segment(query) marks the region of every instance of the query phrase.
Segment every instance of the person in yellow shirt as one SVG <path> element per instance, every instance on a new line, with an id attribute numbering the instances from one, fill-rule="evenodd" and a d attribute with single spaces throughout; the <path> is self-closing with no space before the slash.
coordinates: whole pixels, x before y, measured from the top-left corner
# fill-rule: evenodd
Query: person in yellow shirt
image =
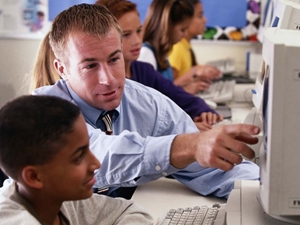
<path id="1" fill-rule="evenodd" d="M 198 65 L 193 51 L 190 43 L 191 39 L 197 35 L 203 34 L 205 29 L 206 19 L 203 14 L 203 10 L 202 3 L 198 0 L 190 0 L 194 6 L 194 15 L 190 24 L 188 28 L 185 32 L 183 38 L 173 46 L 172 50 L 168 57 L 173 70 L 173 74 L 175 80 L 183 76 L 184 74 L 192 72 L 192 73 L 197 74 L 197 71 L 201 71 L 204 75 L 211 79 L 214 79 L 219 77 L 221 73 L 217 68 L 209 65 Z"/>

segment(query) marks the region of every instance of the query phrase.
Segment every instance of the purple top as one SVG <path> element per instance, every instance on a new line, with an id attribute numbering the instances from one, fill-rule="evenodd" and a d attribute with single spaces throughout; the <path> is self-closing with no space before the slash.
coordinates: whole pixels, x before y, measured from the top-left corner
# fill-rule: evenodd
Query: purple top
<path id="1" fill-rule="evenodd" d="M 171 99 L 189 115 L 192 119 L 197 116 L 198 116 L 203 112 L 210 112 L 217 113 L 207 105 L 204 100 L 198 97 L 188 93 L 182 88 L 173 84 L 173 82 L 163 77 L 160 73 L 155 70 L 151 64 L 139 61 L 131 61 L 131 79 L 140 83 L 146 86 L 151 87 L 162 93 L 167 96 Z"/>

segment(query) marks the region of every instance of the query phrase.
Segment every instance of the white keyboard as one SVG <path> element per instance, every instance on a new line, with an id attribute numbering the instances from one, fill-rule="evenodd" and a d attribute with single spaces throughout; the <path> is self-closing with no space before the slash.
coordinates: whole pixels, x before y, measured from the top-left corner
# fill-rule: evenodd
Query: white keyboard
<path id="1" fill-rule="evenodd" d="M 220 80 L 213 82 L 207 90 L 203 92 L 200 92 L 196 95 L 199 97 L 213 101 L 217 103 L 225 103 L 233 99 L 234 89 L 236 82 L 235 80 L 227 80 L 225 81 Z"/>
<path id="2" fill-rule="evenodd" d="M 173 224 L 184 225 L 225 225 L 225 215 L 226 213 L 225 208 L 226 204 L 222 204 L 216 203 L 211 207 L 205 206 L 198 206 L 182 209 L 184 208 L 174 209 L 170 209 L 169 211 L 162 220 L 159 224 L 160 225 L 169 225 Z"/>
<path id="3" fill-rule="evenodd" d="M 235 62 L 233 58 L 225 58 L 227 59 L 223 59 L 210 61 L 205 64 L 210 65 L 217 67 L 223 74 L 231 74 L 235 72 L 236 71 L 235 66 Z"/>

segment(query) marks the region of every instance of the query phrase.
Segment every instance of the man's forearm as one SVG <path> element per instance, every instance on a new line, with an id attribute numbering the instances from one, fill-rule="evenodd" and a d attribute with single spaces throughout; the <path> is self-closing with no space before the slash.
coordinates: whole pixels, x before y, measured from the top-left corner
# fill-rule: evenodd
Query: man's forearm
<path id="1" fill-rule="evenodd" d="M 182 134 L 176 136 L 171 146 L 170 159 L 170 164 L 175 167 L 179 169 L 183 168 L 194 162 L 195 162 L 195 158 L 194 153 L 196 148 L 194 138 L 196 138 L 196 134 Z"/>

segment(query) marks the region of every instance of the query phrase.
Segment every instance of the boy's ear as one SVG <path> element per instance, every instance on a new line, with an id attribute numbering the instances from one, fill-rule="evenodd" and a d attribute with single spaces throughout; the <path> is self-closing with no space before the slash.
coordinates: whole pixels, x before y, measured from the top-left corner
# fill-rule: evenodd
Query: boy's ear
<path id="1" fill-rule="evenodd" d="M 64 71 L 65 69 L 63 65 L 62 64 L 59 59 L 55 59 L 53 63 L 54 66 L 57 72 L 60 76 L 62 79 L 67 80 L 67 77 Z"/>
<path id="2" fill-rule="evenodd" d="M 39 189 L 43 187 L 43 184 L 40 173 L 38 168 L 34 166 L 27 166 L 23 168 L 22 173 L 22 178 L 25 183 L 32 188 Z"/>

